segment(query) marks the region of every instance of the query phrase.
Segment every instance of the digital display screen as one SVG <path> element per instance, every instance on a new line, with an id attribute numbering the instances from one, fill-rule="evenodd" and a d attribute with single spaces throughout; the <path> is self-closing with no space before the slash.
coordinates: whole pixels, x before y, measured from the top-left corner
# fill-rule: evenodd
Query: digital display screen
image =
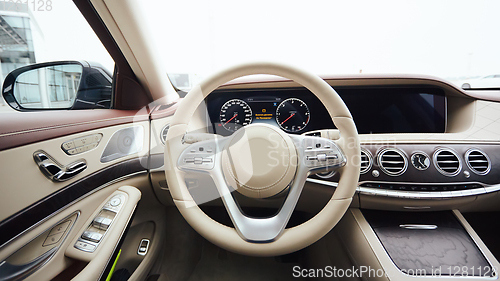
<path id="1" fill-rule="evenodd" d="M 264 123 L 279 127 L 286 132 L 300 134 L 310 131 L 335 128 L 329 113 L 319 99 L 305 88 L 290 88 L 286 89 L 255 89 L 215 91 L 207 99 L 210 119 L 214 134 L 229 135 L 240 128 L 249 124 Z M 401 86 L 399 87 L 336 87 L 335 89 L 350 111 L 360 134 L 401 133 L 443 133 L 446 129 L 446 98 L 442 89 L 418 86 Z"/>
<path id="2" fill-rule="evenodd" d="M 446 121 L 446 99 L 442 90 L 434 88 L 372 88 L 368 89 L 338 89 L 337 91 L 349 109 L 357 126 L 358 132 L 364 134 L 387 133 L 441 133 L 445 132 Z"/>
<path id="3" fill-rule="evenodd" d="M 266 123 L 276 125 L 276 120 L 275 116 L 276 114 L 276 110 L 278 106 L 282 101 L 282 99 L 278 97 L 250 97 L 246 99 L 246 101 L 252 109 L 253 123 Z"/>

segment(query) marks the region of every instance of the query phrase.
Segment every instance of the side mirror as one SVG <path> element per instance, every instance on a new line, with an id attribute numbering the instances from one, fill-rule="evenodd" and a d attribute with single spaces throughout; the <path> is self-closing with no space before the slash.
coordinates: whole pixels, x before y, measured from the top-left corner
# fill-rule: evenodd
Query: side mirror
<path id="1" fill-rule="evenodd" d="M 55 109 L 79 109 L 110 108 L 112 95 L 112 75 L 100 65 L 83 61 L 62 61 L 58 62 L 54 62 L 35 64 L 16 69 L 7 75 L 3 84 L 2 93 L 5 100 L 11 107 L 17 110 L 24 111 Z"/>

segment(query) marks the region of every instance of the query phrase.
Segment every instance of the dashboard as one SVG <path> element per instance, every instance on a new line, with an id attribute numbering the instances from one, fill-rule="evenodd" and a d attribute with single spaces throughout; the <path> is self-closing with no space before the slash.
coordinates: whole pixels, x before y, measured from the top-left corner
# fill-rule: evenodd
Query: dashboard
<path id="1" fill-rule="evenodd" d="M 212 132 L 226 136 L 231 134 L 240 128 L 253 123 L 264 123 L 279 127 L 286 133 L 299 134 L 322 129 L 334 129 L 335 127 L 326 109 L 318 98 L 305 88 L 290 88 L 286 89 L 254 89 L 232 90 L 218 90 L 211 94 L 207 100 L 208 111 Z M 421 87 L 369 87 L 361 88 L 343 87 L 335 88 L 350 110 L 360 134 L 395 133 L 444 133 L 446 128 L 446 98 L 443 90 L 438 88 Z"/>
<path id="2" fill-rule="evenodd" d="M 431 77 L 423 76 L 359 75 L 361 76 L 324 77 L 325 81 L 334 88 L 346 104 L 352 115 L 358 130 L 361 147 L 361 167 L 357 192 L 352 204 L 362 208 L 388 210 L 445 210 L 454 209 L 480 211 L 497 206 L 500 193 L 500 111 L 500 98 L 479 93 L 465 92 L 444 81 Z M 314 94 L 292 81 L 259 77 L 228 83 L 211 93 L 205 101 L 207 106 L 201 109 L 192 130 L 196 130 L 228 136 L 243 126 L 256 123 L 266 123 L 280 128 L 287 133 L 331 137 L 330 130 L 335 128 L 327 110 Z M 339 173 L 312 174 L 308 179 L 309 192 L 334 190 L 338 183 Z M 167 113 L 154 113 L 152 119 L 158 137 L 164 138 L 170 126 L 160 117 L 170 114 L 172 107 L 158 107 Z M 164 172 L 160 171 L 152 181 L 158 191 L 166 189 Z M 163 147 L 157 147 L 157 153 L 163 153 Z"/>

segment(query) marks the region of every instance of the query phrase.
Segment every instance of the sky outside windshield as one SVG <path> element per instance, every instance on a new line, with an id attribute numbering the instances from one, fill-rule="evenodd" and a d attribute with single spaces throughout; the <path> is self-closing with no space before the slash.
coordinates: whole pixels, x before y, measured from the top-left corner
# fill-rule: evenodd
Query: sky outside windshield
<path id="1" fill-rule="evenodd" d="M 172 72 L 195 72 L 205 75 L 223 67 L 242 61 L 257 60 L 276 60 L 292 63 L 318 74 L 375 73 L 414 73 L 434 75 L 449 78 L 500 73 L 500 38 L 498 31 L 500 27 L 500 1 L 330 1 L 248 1 L 243 4 L 233 1 L 183 1 L 143 0 L 142 3 L 151 23 L 153 33 L 163 53 L 168 70 Z"/>
<path id="2" fill-rule="evenodd" d="M 284 1 L 201 1 L 140 0 L 141 4 L 146 15 L 144 19 L 149 25 L 168 73 L 188 73 L 200 78 L 228 66 L 241 62 L 256 60 L 269 60 L 287 62 L 318 74 L 388 73 L 413 73 L 433 75 L 449 79 L 455 79 L 481 75 L 500 74 L 500 37 L 498 32 L 500 25 L 500 1 Z M 71 1 L 54 1 L 53 12 L 33 12 L 45 37 L 46 53 L 43 57 L 43 61 L 63 59 L 86 59 L 100 62 L 112 70 L 114 64 L 88 27 L 82 28 L 86 23 Z"/>

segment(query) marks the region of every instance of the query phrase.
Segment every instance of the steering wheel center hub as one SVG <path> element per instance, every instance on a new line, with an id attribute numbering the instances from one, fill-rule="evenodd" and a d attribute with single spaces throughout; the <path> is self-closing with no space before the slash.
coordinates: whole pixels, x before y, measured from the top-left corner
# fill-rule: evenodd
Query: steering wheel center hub
<path id="1" fill-rule="evenodd" d="M 297 164 L 297 155 L 295 146 L 289 136 L 278 129 L 267 125 L 255 124 L 244 127 L 235 132 L 227 144 L 222 154 L 222 169 L 227 183 L 240 193 L 248 197 L 255 198 L 265 198 L 273 196 L 285 190 L 292 181 L 296 172 Z"/>

